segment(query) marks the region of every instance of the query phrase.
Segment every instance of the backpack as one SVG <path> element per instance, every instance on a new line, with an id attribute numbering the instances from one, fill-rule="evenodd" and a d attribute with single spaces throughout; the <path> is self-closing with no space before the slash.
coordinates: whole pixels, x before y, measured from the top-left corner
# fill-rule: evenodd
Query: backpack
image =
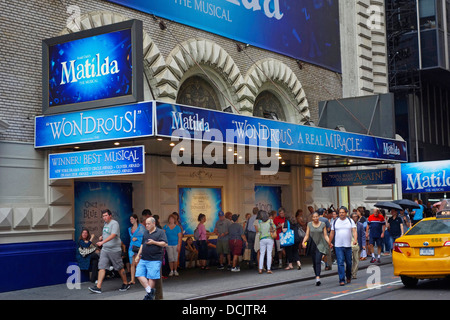
<path id="1" fill-rule="evenodd" d="M 194 230 L 194 238 L 197 242 L 198 241 L 200 236 L 199 232 L 198 227 Z"/>
<path id="2" fill-rule="evenodd" d="M 336 218 L 333 222 L 333 229 L 335 232 L 335 226 L 336 222 L 339 218 L 340 217 Z M 351 218 L 347 216 L 347 218 L 350 222 L 351 223 L 352 222 Z"/>

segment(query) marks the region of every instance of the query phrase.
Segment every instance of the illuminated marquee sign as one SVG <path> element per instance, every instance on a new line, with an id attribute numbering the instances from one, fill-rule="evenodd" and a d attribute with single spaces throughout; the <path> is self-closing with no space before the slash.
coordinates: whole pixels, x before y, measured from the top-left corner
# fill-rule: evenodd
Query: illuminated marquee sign
<path id="1" fill-rule="evenodd" d="M 131 20 L 124 22 L 44 40 L 42 44 L 43 50 L 43 113 L 48 114 L 135 102 L 143 100 L 142 80 L 143 76 L 142 39 L 142 22 L 137 20 Z"/>
<path id="2" fill-rule="evenodd" d="M 218 111 L 168 103 L 156 102 L 155 110 L 156 114 L 155 135 L 170 137 L 176 136 L 182 139 L 187 139 L 209 141 L 220 141 L 232 144 L 261 147 L 321 154 L 327 154 L 369 159 L 387 160 L 403 162 L 407 162 L 407 149 L 405 141 L 401 141 L 316 127 L 307 126 L 255 117 L 251 117 Z"/>
<path id="3" fill-rule="evenodd" d="M 152 136 L 154 134 L 153 125 L 153 101 L 106 108 L 102 108 L 69 113 L 41 116 L 35 117 L 35 148 L 79 144 L 103 141 L 127 139 Z"/>
<path id="4" fill-rule="evenodd" d="M 322 187 L 356 186 L 369 185 L 395 184 L 395 168 L 387 168 L 385 169 L 357 170 L 351 171 L 322 172 Z"/>
<path id="5" fill-rule="evenodd" d="M 49 179 L 62 179 L 92 177 L 111 176 L 137 174 L 141 174 L 145 173 L 145 155 L 144 146 L 129 147 L 97 150 L 65 153 L 53 154 L 49 154 Z"/>

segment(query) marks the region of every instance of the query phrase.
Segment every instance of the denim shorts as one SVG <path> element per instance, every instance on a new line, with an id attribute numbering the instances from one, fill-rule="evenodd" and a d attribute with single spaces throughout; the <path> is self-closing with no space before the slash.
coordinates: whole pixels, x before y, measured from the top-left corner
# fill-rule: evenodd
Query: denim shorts
<path id="1" fill-rule="evenodd" d="M 138 277 L 144 277 L 148 279 L 160 279 L 162 261 L 155 261 L 143 260 L 141 259 L 138 264 L 136 268 L 136 272 L 135 276 Z"/>

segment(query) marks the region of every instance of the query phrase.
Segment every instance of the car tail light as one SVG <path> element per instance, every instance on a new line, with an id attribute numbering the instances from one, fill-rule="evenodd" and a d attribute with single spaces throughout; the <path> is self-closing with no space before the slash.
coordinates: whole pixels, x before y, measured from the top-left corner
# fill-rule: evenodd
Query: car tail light
<path id="1" fill-rule="evenodd" d="M 401 248 L 408 248 L 410 247 L 408 243 L 402 242 L 394 242 L 394 251 L 400 253 L 404 253 L 401 250 Z"/>

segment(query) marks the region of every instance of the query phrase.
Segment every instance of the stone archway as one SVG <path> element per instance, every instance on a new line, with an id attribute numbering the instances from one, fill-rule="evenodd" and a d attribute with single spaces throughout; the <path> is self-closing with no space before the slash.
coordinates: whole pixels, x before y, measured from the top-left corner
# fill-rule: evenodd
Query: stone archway
<path id="1" fill-rule="evenodd" d="M 285 107 L 286 121 L 297 123 L 306 123 L 310 118 L 310 114 L 309 105 L 303 87 L 295 74 L 287 65 L 280 61 L 273 59 L 263 59 L 255 63 L 248 71 L 244 79 L 245 87 L 256 96 L 261 92 L 269 87 L 274 92 L 278 92 L 278 96 L 284 103 Z M 281 94 L 279 89 L 284 90 Z M 275 87 L 272 83 L 272 80 L 276 85 Z"/>

